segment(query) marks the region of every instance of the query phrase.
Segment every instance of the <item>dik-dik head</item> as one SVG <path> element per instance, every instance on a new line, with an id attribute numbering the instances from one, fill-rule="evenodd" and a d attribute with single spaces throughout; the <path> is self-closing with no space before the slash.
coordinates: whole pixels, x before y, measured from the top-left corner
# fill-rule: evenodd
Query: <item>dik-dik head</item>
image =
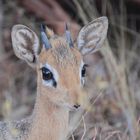
<path id="1" fill-rule="evenodd" d="M 41 28 L 41 45 L 40 47 L 39 39 L 35 32 L 23 25 L 15 25 L 12 30 L 12 38 L 13 48 L 16 56 L 25 61 L 31 66 L 35 67 L 37 72 L 38 78 L 37 87 L 38 85 L 38 91 L 39 97 L 47 101 L 50 101 L 59 106 L 64 106 L 69 108 L 73 108 L 73 107 L 77 108 L 81 104 L 79 99 L 83 96 L 82 90 L 81 90 L 84 84 L 86 73 L 86 69 L 87 65 L 83 61 L 83 57 L 86 55 L 91 54 L 95 52 L 102 46 L 104 41 L 106 37 L 108 26 L 108 21 L 106 17 L 101 17 L 91 22 L 85 26 L 80 30 L 79 34 L 75 43 L 72 41 L 70 32 L 66 25 L 66 31 L 64 36 L 59 36 L 53 33 L 50 29 L 46 28 L 42 25 Z"/>

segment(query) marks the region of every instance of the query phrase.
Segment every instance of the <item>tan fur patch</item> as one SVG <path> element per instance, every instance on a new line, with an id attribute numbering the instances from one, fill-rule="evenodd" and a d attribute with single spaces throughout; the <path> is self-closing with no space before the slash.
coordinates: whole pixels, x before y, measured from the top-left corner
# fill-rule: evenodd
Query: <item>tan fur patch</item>
<path id="1" fill-rule="evenodd" d="M 49 49 L 51 50 L 45 51 L 47 50 L 43 50 L 40 55 L 40 59 L 43 60 L 53 59 L 54 60 L 53 62 L 58 64 L 62 67 L 66 67 L 66 66 L 71 64 L 72 65 L 78 65 L 80 58 L 81 60 L 81 55 L 79 51 L 75 48 L 70 48 L 67 43 L 65 39 L 66 38 L 60 37 L 53 37 L 55 38 L 51 38 L 50 41 L 52 48 Z M 52 60 L 51 61 L 52 63 Z"/>
<path id="2" fill-rule="evenodd" d="M 61 94 L 57 94 L 62 96 L 63 92 L 64 94 L 63 98 L 64 97 L 67 96 L 69 99 L 69 101 L 65 100 L 66 99 L 58 98 L 56 93 L 53 98 L 53 95 L 49 96 L 49 98 L 50 98 L 56 103 L 63 100 L 63 102 L 69 102 L 69 104 L 73 105 L 77 103 L 78 103 L 78 99 L 81 92 L 80 85 L 81 84 L 80 77 L 80 69 L 82 58 L 82 57 L 79 51 L 75 48 L 70 48 L 67 43 L 65 39 L 66 38 L 54 36 L 56 37 L 50 39 L 50 41 L 52 48 L 51 48 L 48 50 L 43 49 L 40 55 L 39 56 L 40 63 L 44 64 L 43 65 L 47 63 L 57 71 L 59 76 L 59 80 L 57 84 L 57 89 L 56 89 L 58 92 L 58 88 L 61 89 Z M 46 88 L 45 86 L 44 88 Z M 45 89 L 44 90 L 45 92 Z"/>

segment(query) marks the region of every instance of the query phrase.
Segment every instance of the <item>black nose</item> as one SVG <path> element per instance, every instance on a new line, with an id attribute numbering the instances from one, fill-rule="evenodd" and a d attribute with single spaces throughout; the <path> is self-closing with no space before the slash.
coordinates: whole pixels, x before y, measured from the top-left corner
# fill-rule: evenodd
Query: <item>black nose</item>
<path id="1" fill-rule="evenodd" d="M 74 105 L 74 106 L 76 109 L 80 107 L 80 105 L 76 104 L 78 105 Z"/>

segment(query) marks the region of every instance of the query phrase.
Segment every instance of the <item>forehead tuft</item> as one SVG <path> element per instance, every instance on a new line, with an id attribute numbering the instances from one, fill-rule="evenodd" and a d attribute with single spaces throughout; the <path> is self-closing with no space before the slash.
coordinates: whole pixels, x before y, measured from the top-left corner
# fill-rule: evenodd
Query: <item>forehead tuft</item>
<path id="1" fill-rule="evenodd" d="M 52 48 L 52 52 L 54 56 L 55 58 L 56 56 L 56 60 L 60 62 L 63 61 L 74 61 L 75 58 L 73 57 L 75 57 L 73 53 L 72 54 L 72 50 L 68 45 L 65 39 L 63 38 L 58 38 L 56 39 L 51 42 Z"/>
<path id="2" fill-rule="evenodd" d="M 81 59 L 81 56 L 79 51 L 75 48 L 70 48 L 65 38 L 63 37 L 54 36 L 54 38 L 53 36 L 50 40 L 50 43 L 52 47 L 53 48 L 51 48 L 47 51 L 48 50 L 44 50 L 43 53 L 42 51 L 43 55 L 46 55 L 46 61 L 51 61 L 49 60 L 50 58 L 52 63 L 52 61 L 62 66 L 67 66 L 69 64 L 73 64 L 71 65 L 78 64 Z"/>

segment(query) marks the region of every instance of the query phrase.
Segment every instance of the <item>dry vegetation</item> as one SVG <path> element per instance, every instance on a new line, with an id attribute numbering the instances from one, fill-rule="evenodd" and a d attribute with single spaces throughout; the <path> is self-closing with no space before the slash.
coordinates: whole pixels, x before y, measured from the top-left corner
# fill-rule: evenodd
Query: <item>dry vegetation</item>
<path id="1" fill-rule="evenodd" d="M 34 1 L 30 0 L 18 1 L 10 1 L 6 0 L 0 3 L 0 71 L 0 120 L 19 119 L 31 113 L 34 103 L 36 87 L 36 76 L 35 71 L 30 68 L 23 62 L 17 59 L 14 55 L 11 45 L 10 32 L 13 25 L 17 23 L 21 23 L 29 26 L 39 34 L 39 23 L 44 22 L 56 32 L 60 34 L 64 33 L 64 24 L 66 21 L 71 23 L 71 29 L 73 33 L 74 39 L 81 25 L 85 24 L 93 19 L 102 15 L 107 15 L 110 23 L 108 37 L 101 51 L 93 56 L 84 59 L 90 66 L 88 69 L 88 79 L 86 87 L 85 87 L 89 94 L 91 104 L 89 108 L 85 111 L 72 115 L 70 139 L 75 140 L 140 140 L 140 128 L 139 130 L 140 116 L 140 77 L 139 73 L 140 69 L 139 57 L 140 35 L 137 30 L 135 20 L 137 17 L 132 16 L 128 18 L 127 8 L 122 0 L 115 5 L 115 1 L 105 0 L 98 4 L 100 5 L 98 11 L 94 0 L 87 0 L 83 2 L 82 0 L 74 0 L 70 2 L 67 0 L 62 0 L 60 3 L 56 0 L 38 0 Z M 128 20 L 132 24 L 128 24 Z"/>

